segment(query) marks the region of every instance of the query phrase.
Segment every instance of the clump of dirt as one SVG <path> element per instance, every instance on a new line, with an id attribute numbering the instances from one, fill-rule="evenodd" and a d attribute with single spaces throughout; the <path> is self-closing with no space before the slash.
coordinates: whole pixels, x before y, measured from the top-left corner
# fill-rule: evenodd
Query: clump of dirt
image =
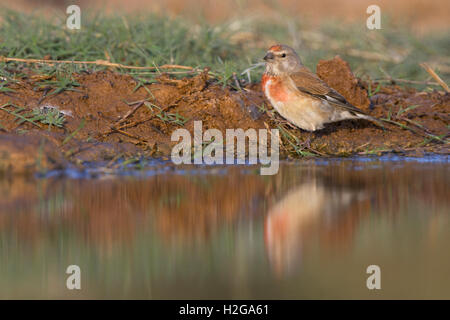
<path id="1" fill-rule="evenodd" d="M 354 105 L 367 112 L 370 104 L 370 101 L 368 97 L 367 91 L 362 85 L 360 81 L 355 77 L 350 68 L 349 64 L 338 56 L 330 60 L 320 60 L 316 69 L 317 75 L 330 86 L 346 97 L 349 102 Z"/>
<path id="2" fill-rule="evenodd" d="M 225 130 L 237 128 L 248 129 L 277 128 L 281 130 L 280 156 L 296 158 L 307 155 L 326 156 L 344 156 L 356 154 L 378 154 L 384 152 L 448 152 L 448 131 L 450 104 L 450 95 L 441 91 L 419 92 L 413 89 L 404 89 L 394 85 L 381 87 L 379 91 L 369 98 L 367 93 L 368 85 L 355 77 L 346 62 L 338 57 L 331 60 L 318 62 L 317 72 L 320 77 L 354 104 L 373 116 L 389 120 L 384 129 L 364 120 L 351 120 L 327 125 L 325 129 L 311 135 L 290 125 L 275 112 L 257 84 L 251 84 L 239 90 L 223 85 L 209 75 L 207 70 L 196 76 L 176 80 L 163 73 L 154 84 L 141 84 L 130 76 L 109 71 L 87 72 L 72 75 L 79 85 L 74 92 L 67 90 L 57 94 L 49 94 L 49 89 L 39 85 L 40 76 L 30 76 L 8 85 L 9 90 L 0 93 L 0 171 L 25 172 L 29 170 L 43 170 L 71 165 L 81 166 L 85 161 L 110 161 L 118 158 L 137 157 L 168 157 L 175 142 L 170 141 L 172 132 L 179 128 L 185 128 L 193 134 L 193 125 L 196 120 L 203 120 L 203 130 L 215 128 L 225 134 Z M 45 110 L 56 109 L 65 114 L 65 123 L 59 126 L 50 126 L 44 122 L 34 121 L 28 115 L 34 110 Z"/>

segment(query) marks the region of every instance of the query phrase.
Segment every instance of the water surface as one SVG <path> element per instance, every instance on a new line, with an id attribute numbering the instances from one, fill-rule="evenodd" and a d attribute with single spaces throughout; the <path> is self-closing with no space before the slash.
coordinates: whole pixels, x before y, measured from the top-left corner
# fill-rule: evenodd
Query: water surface
<path id="1" fill-rule="evenodd" d="M 0 177 L 0 298 L 52 298 L 75 299 L 81 298 L 146 299 L 193 298 L 213 299 L 394 298 L 450 298 L 450 177 L 448 157 L 405 158 L 389 157 L 380 159 L 366 158 L 342 160 L 311 160 L 282 163 L 278 175 L 260 177 L 258 168 L 249 166 L 177 168 L 158 163 L 154 170 L 122 171 L 120 175 L 100 174 L 96 171 L 56 173 L 43 178 Z M 67 290 L 65 269 L 70 265 L 78 265 L 81 269 L 81 290 Z M 366 267 L 377 264 L 381 269 L 381 290 L 368 290 L 366 286 Z"/>

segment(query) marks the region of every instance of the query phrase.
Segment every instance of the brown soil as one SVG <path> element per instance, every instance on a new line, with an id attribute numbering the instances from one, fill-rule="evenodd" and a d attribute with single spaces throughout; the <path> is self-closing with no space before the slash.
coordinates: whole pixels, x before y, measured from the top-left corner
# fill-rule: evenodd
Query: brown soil
<path id="1" fill-rule="evenodd" d="M 31 76 L 9 86 L 14 92 L 0 93 L 0 106 L 10 103 L 31 110 L 45 105 L 71 112 L 63 128 L 49 128 L 45 125 L 19 124 L 15 116 L 0 109 L 0 163 L 0 172 L 24 172 L 79 165 L 84 161 L 108 161 L 117 157 L 154 156 L 168 156 L 174 143 L 170 141 L 171 133 L 181 125 L 160 118 L 160 109 L 173 115 L 177 114 L 188 120 L 183 126 L 192 133 L 194 120 L 203 120 L 203 129 L 216 128 L 225 133 L 226 128 L 261 128 L 282 126 L 300 141 L 298 148 L 320 156 L 340 156 L 386 152 L 427 152 L 448 153 L 448 144 L 425 140 L 427 133 L 439 136 L 448 135 L 450 104 L 450 94 L 439 91 L 419 92 L 413 89 L 403 89 L 394 85 L 383 87 L 369 99 L 366 84 L 355 78 L 346 62 L 337 57 L 331 60 L 318 62 L 317 72 L 320 77 L 342 94 L 351 102 L 375 117 L 392 119 L 415 130 L 411 131 L 392 124 L 385 124 L 386 130 L 364 120 L 342 122 L 330 125 L 312 136 L 308 145 L 309 133 L 291 127 L 272 110 L 257 84 L 249 85 L 242 91 L 222 86 L 205 72 L 194 77 L 178 80 L 162 75 L 157 82 L 135 90 L 136 82 L 131 76 L 105 71 L 73 75 L 80 85 L 79 91 L 68 91 L 46 97 L 42 89 L 36 90 L 36 82 L 40 79 Z M 280 150 L 284 157 L 297 157 L 293 148 L 284 137 Z M 146 99 L 146 104 L 126 104 Z M 137 106 L 135 112 L 125 119 L 125 115 Z M 78 129 L 77 133 L 67 142 L 63 141 Z M 261 111 L 263 104 L 269 109 L 268 113 Z M 421 124 L 424 128 L 417 127 L 414 123 Z M 401 111 L 412 105 L 416 107 Z"/>

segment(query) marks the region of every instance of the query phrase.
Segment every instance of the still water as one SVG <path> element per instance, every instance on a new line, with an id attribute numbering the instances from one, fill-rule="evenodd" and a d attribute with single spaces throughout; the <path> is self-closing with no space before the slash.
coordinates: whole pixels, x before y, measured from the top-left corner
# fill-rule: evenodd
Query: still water
<path id="1" fill-rule="evenodd" d="M 149 299 L 191 298 L 214 299 L 407 298 L 450 298 L 450 174 L 448 157 L 404 158 L 387 157 L 340 160 L 311 160 L 282 163 L 278 175 L 260 177 L 258 169 L 250 166 L 200 167 L 182 170 L 161 164 L 150 170 L 124 172 L 120 175 L 72 172 L 40 178 L 0 177 L 0 298 L 122 299 L 126 298 Z M 77 264 L 81 270 L 81 290 L 67 290 L 66 285 L 66 267 Z M 367 290 L 368 265 L 379 265 L 381 272 L 381 290 Z"/>

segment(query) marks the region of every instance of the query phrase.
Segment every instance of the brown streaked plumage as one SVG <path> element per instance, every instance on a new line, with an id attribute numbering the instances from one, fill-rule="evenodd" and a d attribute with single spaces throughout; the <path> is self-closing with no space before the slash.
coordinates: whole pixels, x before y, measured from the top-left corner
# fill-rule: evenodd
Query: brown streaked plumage
<path id="1" fill-rule="evenodd" d="M 300 128 L 309 131 L 315 131 L 323 128 L 325 123 L 335 122 L 347 119 L 364 119 L 376 122 L 380 121 L 368 115 L 361 110 L 349 103 L 343 96 L 333 89 L 328 86 L 325 82 L 303 65 L 297 53 L 291 47 L 284 45 L 273 45 L 267 52 L 264 58 L 266 62 L 266 69 L 262 78 L 262 88 L 266 96 L 276 110 L 286 119 Z"/>

